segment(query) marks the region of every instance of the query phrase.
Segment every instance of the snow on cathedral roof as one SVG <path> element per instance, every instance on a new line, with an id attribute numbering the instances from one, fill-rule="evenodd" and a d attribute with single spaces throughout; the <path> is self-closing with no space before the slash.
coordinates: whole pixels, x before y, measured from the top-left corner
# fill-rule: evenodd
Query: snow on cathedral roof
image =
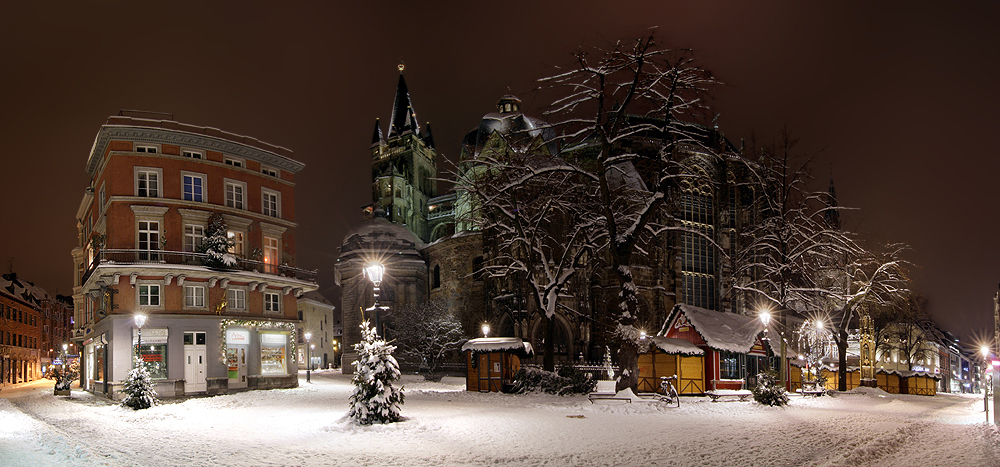
<path id="1" fill-rule="evenodd" d="M 533 355 L 533 350 L 530 343 L 522 341 L 522 339 L 514 337 L 494 337 L 492 338 L 478 338 L 467 341 L 462 347 L 462 351 L 486 352 L 505 351 L 511 351 L 528 356 Z"/>
<path id="2" fill-rule="evenodd" d="M 763 330 L 763 325 L 758 318 L 726 312 L 715 311 L 684 304 L 677 304 L 667 323 L 672 323 L 680 314 L 684 315 L 710 348 L 717 350 L 739 353 L 748 353 L 756 342 L 758 333 Z"/>

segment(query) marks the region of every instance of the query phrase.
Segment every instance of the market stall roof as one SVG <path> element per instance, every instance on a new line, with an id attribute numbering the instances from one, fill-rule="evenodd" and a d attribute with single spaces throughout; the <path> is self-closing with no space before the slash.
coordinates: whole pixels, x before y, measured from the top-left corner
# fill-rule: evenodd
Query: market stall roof
<path id="1" fill-rule="evenodd" d="M 530 343 L 522 341 L 522 339 L 514 337 L 495 337 L 491 338 L 480 338 L 469 340 L 462 347 L 462 351 L 487 352 L 508 351 L 527 356 L 533 355 L 533 350 Z"/>
<path id="2" fill-rule="evenodd" d="M 676 338 L 671 338 L 659 336 L 653 336 L 651 339 L 654 346 L 668 354 L 697 355 L 704 355 L 704 350 L 687 340 Z"/>
<path id="3" fill-rule="evenodd" d="M 746 353 L 750 351 L 756 342 L 758 333 L 763 330 L 763 325 L 758 318 L 726 312 L 715 311 L 684 304 L 678 304 L 674 308 L 664 327 L 664 331 L 678 318 L 680 314 L 684 315 L 709 347 L 716 350 L 740 353 Z"/>

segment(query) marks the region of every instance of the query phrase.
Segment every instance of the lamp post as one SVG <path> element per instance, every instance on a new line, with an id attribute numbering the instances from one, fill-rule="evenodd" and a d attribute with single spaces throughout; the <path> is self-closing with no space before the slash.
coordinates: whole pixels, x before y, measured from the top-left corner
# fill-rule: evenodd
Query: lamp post
<path id="1" fill-rule="evenodd" d="M 378 333 L 381 322 L 380 319 L 379 292 L 379 288 L 383 278 L 385 267 L 380 262 L 374 262 L 365 267 L 365 274 L 369 280 L 373 283 L 374 304 L 373 309 L 375 312 L 375 325 L 376 333 Z"/>
<path id="2" fill-rule="evenodd" d="M 66 368 L 66 359 L 68 346 L 65 342 L 62 345 L 62 365 L 63 373 L 65 376 Z"/>
<path id="3" fill-rule="evenodd" d="M 311 368 L 311 356 L 310 351 L 311 347 L 309 345 L 312 335 L 310 332 L 305 332 L 304 336 L 306 340 L 307 344 L 307 349 L 306 347 L 307 353 L 306 359 L 307 371 L 307 382 L 311 382 L 311 376 L 310 372 Z"/>
<path id="4" fill-rule="evenodd" d="M 137 327 L 137 334 L 136 357 L 138 364 L 142 364 L 141 361 L 141 328 L 145 323 L 147 318 L 145 314 L 139 313 L 134 314 L 134 321 Z"/>
<path id="5" fill-rule="evenodd" d="M 989 369 L 989 362 L 988 358 L 989 352 L 989 346 L 983 345 L 980 350 L 983 357 L 984 365 L 983 371 L 980 379 L 980 383 L 983 389 L 984 399 L 984 410 L 986 417 L 986 423 L 989 424 L 989 412 L 988 401 L 989 389 L 986 383 L 985 379 Z"/>
<path id="6" fill-rule="evenodd" d="M 490 331 L 490 325 L 487 323 L 482 325 L 482 329 L 481 327 L 484 337 L 484 338 L 488 338 L 488 335 Z"/>

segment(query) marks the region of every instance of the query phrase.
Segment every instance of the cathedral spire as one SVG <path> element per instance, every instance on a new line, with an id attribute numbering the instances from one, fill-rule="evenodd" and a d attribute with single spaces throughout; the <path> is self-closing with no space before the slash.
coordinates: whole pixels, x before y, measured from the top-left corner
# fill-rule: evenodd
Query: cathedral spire
<path id="1" fill-rule="evenodd" d="M 374 132 L 371 145 L 384 144 L 385 140 L 381 129 L 379 120 L 377 117 L 375 124 Z"/>
<path id="2" fill-rule="evenodd" d="M 827 224 L 830 228 L 839 230 L 841 226 L 841 222 L 839 212 L 836 194 L 834 182 L 832 175 L 831 175 L 826 204 L 827 204 L 827 208 L 824 214 L 824 218 Z"/>
<path id="3" fill-rule="evenodd" d="M 388 131 L 388 137 L 399 136 L 405 132 L 410 131 L 419 136 L 419 128 L 413 106 L 403 74 L 404 65 L 400 64 L 398 67 L 400 73 Z"/>

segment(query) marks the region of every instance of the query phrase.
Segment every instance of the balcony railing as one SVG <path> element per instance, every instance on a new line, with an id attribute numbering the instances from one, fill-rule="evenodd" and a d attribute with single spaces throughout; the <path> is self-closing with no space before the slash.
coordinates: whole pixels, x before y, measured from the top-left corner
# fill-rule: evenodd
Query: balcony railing
<path id="1" fill-rule="evenodd" d="M 157 264 L 198 266 L 205 267 L 209 255 L 202 253 L 153 250 L 134 250 L 106 249 L 98 252 L 82 279 L 81 283 L 86 283 L 93 272 L 101 265 L 124 265 Z M 317 272 L 305 270 L 285 265 L 277 265 L 264 262 L 236 257 L 237 263 L 233 267 L 211 268 L 212 270 L 229 271 L 250 271 L 314 282 Z"/>

